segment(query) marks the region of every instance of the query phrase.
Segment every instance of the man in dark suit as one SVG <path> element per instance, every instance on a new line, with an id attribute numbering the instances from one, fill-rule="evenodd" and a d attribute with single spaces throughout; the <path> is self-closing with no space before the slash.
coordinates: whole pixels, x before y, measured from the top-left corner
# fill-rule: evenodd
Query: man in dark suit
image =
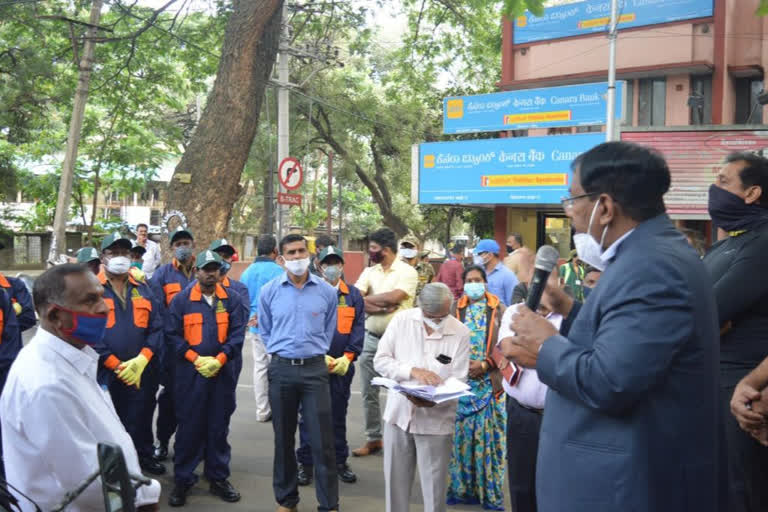
<path id="1" fill-rule="evenodd" d="M 566 213 L 572 219 L 580 260 L 605 271 L 583 308 L 554 286 L 547 289 L 553 307 L 566 317 L 559 334 L 548 321 L 522 307 L 510 326 L 517 335 L 502 344 L 508 356 L 524 366 L 535 367 L 540 380 L 550 387 L 540 437 L 537 470 L 537 495 L 539 512 L 614 512 L 619 510 L 657 512 L 704 512 L 717 510 L 717 415 L 718 337 L 717 312 L 710 279 L 701 261 L 666 216 L 663 198 L 670 186 L 670 173 L 663 158 L 643 147 L 623 142 L 610 142 L 599 145 L 576 159 L 569 198 L 563 201 Z"/>

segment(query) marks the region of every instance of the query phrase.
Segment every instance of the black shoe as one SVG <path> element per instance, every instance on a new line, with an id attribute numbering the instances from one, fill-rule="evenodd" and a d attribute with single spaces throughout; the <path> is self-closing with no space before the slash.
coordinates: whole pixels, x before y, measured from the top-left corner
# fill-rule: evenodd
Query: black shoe
<path id="1" fill-rule="evenodd" d="M 224 501 L 229 502 L 236 502 L 241 499 L 241 495 L 231 484 L 228 480 L 210 481 L 210 492 L 219 497 Z"/>
<path id="2" fill-rule="evenodd" d="M 337 465 L 337 471 L 338 477 L 342 482 L 349 483 L 355 483 L 357 480 L 356 474 L 352 472 L 348 464 L 345 463 Z"/>
<path id="3" fill-rule="evenodd" d="M 307 486 L 311 484 L 313 475 L 312 468 L 311 466 L 305 468 L 304 464 L 298 463 L 297 477 L 298 485 L 301 486 Z"/>
<path id="4" fill-rule="evenodd" d="M 168 457 L 168 445 L 161 443 L 157 443 L 154 448 L 153 458 L 157 461 L 165 461 Z"/>
<path id="5" fill-rule="evenodd" d="M 186 500 L 187 494 L 191 486 L 186 484 L 176 483 L 169 497 L 168 503 L 172 507 L 180 507 L 186 505 Z"/>
<path id="6" fill-rule="evenodd" d="M 140 459 L 140 466 L 143 472 L 153 475 L 162 475 L 166 473 L 166 467 L 160 462 L 153 458 L 147 457 Z"/>

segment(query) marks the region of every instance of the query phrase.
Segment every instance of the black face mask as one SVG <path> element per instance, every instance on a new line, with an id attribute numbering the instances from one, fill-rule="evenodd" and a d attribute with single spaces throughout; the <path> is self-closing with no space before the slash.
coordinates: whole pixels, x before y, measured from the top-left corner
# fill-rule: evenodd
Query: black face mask
<path id="1" fill-rule="evenodd" d="M 728 231 L 749 230 L 768 221 L 768 210 L 756 204 L 746 204 L 742 198 L 713 184 L 709 190 L 708 210 L 714 224 L 718 227 Z"/>
<path id="2" fill-rule="evenodd" d="M 515 250 L 512 246 L 508 245 L 506 245 L 506 249 L 507 253 L 511 254 L 511 253 L 515 251 Z"/>

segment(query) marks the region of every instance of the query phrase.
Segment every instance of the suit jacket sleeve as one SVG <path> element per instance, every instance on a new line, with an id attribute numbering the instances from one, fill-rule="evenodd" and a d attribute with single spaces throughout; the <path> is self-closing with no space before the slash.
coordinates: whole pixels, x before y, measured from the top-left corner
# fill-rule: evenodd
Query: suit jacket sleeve
<path id="1" fill-rule="evenodd" d="M 540 380 L 559 393 L 588 407 L 607 413 L 618 414 L 630 408 L 665 375 L 675 355 L 692 334 L 694 321 L 687 284 L 677 268 L 662 261 L 656 260 L 635 263 L 634 274 L 642 279 L 626 279 L 604 300 L 604 304 L 597 305 L 602 314 L 597 320 L 594 343 L 576 343 L 561 335 L 554 336 L 544 342 L 538 356 L 537 369 Z"/>

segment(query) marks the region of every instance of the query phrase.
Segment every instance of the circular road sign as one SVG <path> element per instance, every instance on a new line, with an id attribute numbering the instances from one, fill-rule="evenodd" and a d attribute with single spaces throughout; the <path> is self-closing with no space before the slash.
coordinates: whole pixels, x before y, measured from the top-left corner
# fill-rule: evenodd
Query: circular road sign
<path id="1" fill-rule="evenodd" d="M 278 170 L 279 181 L 284 188 L 288 190 L 295 190 L 303 183 L 303 171 L 299 161 L 293 157 L 287 157 L 280 162 Z"/>

